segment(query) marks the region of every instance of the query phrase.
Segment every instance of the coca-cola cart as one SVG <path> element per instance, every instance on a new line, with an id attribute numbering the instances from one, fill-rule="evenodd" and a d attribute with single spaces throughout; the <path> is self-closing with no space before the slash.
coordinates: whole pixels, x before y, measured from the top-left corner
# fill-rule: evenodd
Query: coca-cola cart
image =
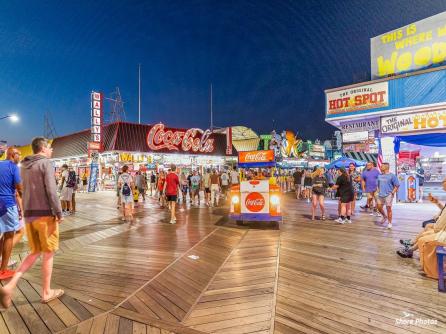
<path id="1" fill-rule="evenodd" d="M 244 221 L 282 221 L 281 209 L 280 206 L 281 202 L 280 189 L 275 182 L 273 170 L 270 171 L 271 178 L 260 177 L 257 179 L 245 180 L 243 170 L 245 169 L 274 169 L 276 166 L 274 151 L 270 150 L 258 151 L 239 152 L 238 161 L 238 166 L 241 171 L 241 180 L 240 185 L 232 186 L 230 194 L 231 204 L 229 218 L 236 221 L 238 225 L 242 225 Z"/>

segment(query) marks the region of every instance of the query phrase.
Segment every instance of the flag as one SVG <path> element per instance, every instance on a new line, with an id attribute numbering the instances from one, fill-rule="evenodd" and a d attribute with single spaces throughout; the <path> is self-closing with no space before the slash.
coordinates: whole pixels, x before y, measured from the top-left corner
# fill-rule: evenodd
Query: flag
<path id="1" fill-rule="evenodd" d="M 378 138 L 378 152 L 377 165 L 378 169 L 380 169 L 383 163 L 383 158 L 381 142 L 381 138 Z"/>

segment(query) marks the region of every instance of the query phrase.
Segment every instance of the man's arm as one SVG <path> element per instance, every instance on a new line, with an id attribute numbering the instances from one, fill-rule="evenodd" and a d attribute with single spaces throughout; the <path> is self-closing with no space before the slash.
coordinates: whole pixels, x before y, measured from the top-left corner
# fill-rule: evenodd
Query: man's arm
<path id="1" fill-rule="evenodd" d="M 50 206 L 52 208 L 53 212 L 57 218 L 57 219 L 61 220 L 62 216 L 62 212 L 61 203 L 58 196 L 56 182 L 55 184 L 54 171 L 51 162 L 47 160 L 44 167 L 44 181 L 45 189 Z"/>

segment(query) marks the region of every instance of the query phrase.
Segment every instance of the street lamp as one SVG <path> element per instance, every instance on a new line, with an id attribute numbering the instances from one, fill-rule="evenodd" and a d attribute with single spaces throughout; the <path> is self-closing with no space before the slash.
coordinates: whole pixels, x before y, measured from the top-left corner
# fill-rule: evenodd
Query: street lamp
<path id="1" fill-rule="evenodd" d="M 8 115 L 1 117 L 0 116 L 0 120 L 1 120 L 5 119 L 10 118 L 11 122 L 15 123 L 19 121 L 19 117 L 17 115 L 13 114 L 9 115 Z"/>

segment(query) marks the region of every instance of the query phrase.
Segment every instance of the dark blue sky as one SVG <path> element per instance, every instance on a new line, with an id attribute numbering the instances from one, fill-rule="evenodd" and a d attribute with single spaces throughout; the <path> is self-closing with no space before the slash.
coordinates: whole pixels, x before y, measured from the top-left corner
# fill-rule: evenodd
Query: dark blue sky
<path id="1" fill-rule="evenodd" d="M 303 137 L 328 137 L 333 128 L 324 123 L 324 89 L 349 84 L 370 76 L 370 38 L 377 35 L 446 10 L 446 0 L 399 0 L 253 1 L 197 1 L 191 0 L 169 1 L 49 1 L 3 2 L 0 17 L 0 115 L 17 112 L 22 120 L 20 124 L 12 125 L 2 120 L 0 138 L 15 144 L 28 143 L 33 136 L 43 134 L 43 112 L 51 111 L 59 135 L 89 128 L 89 92 L 97 89 L 109 95 L 116 86 L 120 87 L 129 121 L 137 121 L 137 64 L 142 63 L 142 121 L 148 123 L 161 121 L 172 127 L 207 127 L 209 123 L 209 83 L 214 85 L 214 123 L 219 126 L 247 125 L 259 132 L 270 132 L 274 123 L 277 130 L 288 129 L 298 130 Z"/>

